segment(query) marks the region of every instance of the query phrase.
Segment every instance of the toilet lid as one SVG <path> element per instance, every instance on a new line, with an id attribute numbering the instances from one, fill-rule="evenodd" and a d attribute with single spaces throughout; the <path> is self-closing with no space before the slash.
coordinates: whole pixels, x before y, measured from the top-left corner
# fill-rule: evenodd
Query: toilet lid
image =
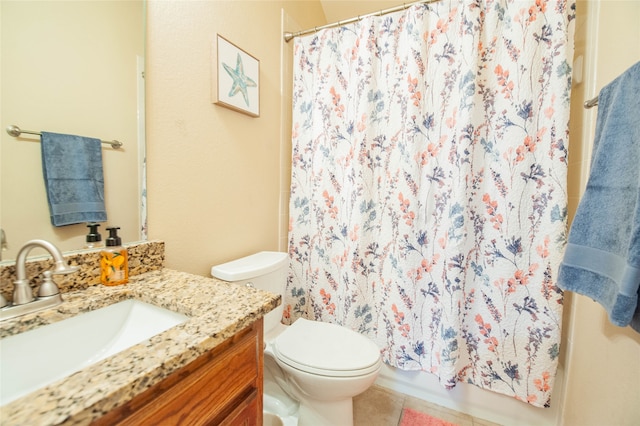
<path id="1" fill-rule="evenodd" d="M 380 367 L 380 351 L 376 345 L 366 337 L 349 329 L 333 324 L 307 320 L 300 318 L 275 339 L 273 343 L 274 352 L 280 361 L 300 370 L 319 375 L 348 377 L 364 375 L 374 371 Z"/>

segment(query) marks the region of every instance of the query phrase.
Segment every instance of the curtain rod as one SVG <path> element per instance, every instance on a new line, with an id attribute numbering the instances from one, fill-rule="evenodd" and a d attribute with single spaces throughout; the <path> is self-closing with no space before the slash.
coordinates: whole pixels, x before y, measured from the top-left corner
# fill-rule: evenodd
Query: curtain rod
<path id="1" fill-rule="evenodd" d="M 294 38 L 305 35 L 325 29 L 347 25 L 361 20 L 364 18 L 372 16 L 382 16 L 391 13 L 403 10 L 418 4 L 429 4 L 438 2 L 442 0 L 421 0 L 410 3 L 403 3 L 402 5 L 359 16 L 336 22 L 293 33 L 291 32 L 284 32 L 284 38 L 285 42 L 289 42 Z"/>

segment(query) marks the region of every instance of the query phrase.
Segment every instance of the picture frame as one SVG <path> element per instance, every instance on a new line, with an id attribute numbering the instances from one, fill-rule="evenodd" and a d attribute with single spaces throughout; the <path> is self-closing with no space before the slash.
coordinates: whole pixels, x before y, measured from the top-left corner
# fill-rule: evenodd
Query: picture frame
<path id="1" fill-rule="evenodd" d="M 219 34 L 217 34 L 213 46 L 213 53 L 212 68 L 215 70 L 212 85 L 213 90 L 212 97 L 214 103 L 221 106 L 255 117 L 260 117 L 260 61 Z"/>

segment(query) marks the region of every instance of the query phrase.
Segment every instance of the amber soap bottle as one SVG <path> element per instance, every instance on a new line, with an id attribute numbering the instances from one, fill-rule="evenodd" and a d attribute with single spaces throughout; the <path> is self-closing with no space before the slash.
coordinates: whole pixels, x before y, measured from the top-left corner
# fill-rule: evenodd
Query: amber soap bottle
<path id="1" fill-rule="evenodd" d="M 106 246 L 100 253 L 100 261 L 101 281 L 103 285 L 112 286 L 126 284 L 128 281 L 128 259 L 127 250 L 121 246 L 121 239 L 117 233 L 120 227 L 108 227 L 109 236 L 105 241 Z"/>

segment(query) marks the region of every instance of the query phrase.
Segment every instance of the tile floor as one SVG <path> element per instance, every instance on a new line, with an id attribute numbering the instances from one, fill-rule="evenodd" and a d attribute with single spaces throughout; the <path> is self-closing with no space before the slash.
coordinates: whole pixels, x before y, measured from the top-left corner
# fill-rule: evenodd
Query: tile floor
<path id="1" fill-rule="evenodd" d="M 354 420 L 355 426 L 395 426 L 399 423 L 403 408 L 410 408 L 433 416 L 460 426 L 500 426 L 491 422 L 477 418 L 400 393 L 395 392 L 386 388 L 373 385 L 370 389 L 354 398 Z"/>

